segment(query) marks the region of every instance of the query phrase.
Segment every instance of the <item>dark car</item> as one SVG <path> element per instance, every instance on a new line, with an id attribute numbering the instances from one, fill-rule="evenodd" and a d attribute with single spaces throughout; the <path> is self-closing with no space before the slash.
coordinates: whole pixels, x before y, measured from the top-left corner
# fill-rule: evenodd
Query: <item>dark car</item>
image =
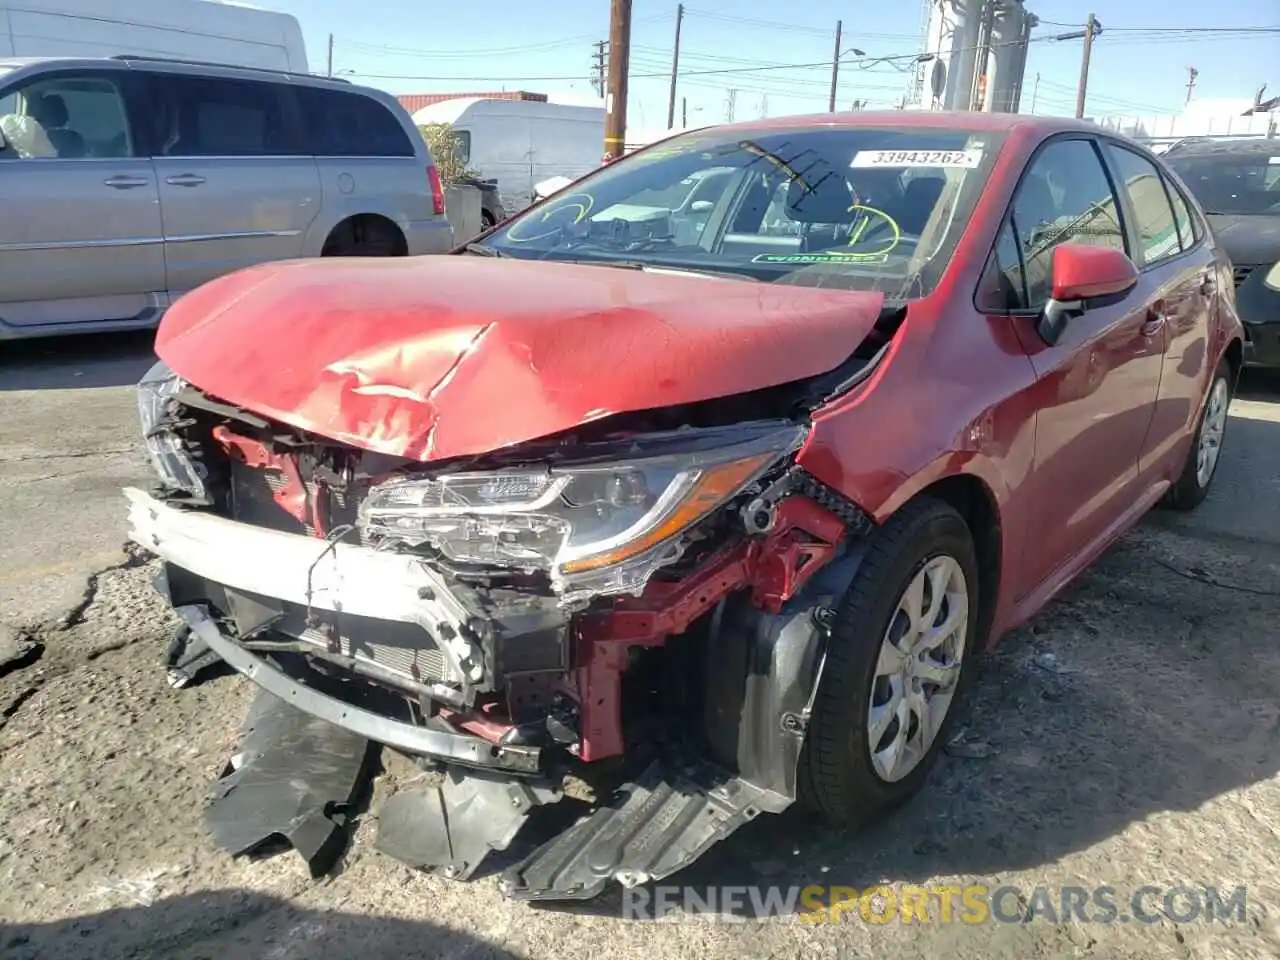
<path id="1" fill-rule="evenodd" d="M 192 291 L 169 311 L 155 340 L 161 362 L 138 387 L 144 434 L 160 484 L 156 492 L 129 490 L 131 538 L 166 562 L 160 584 L 191 632 L 178 640 L 204 646 L 262 687 L 240 762 L 209 811 L 230 850 L 279 832 L 311 845 L 364 766 L 371 742 L 405 753 L 439 775 L 392 795 L 378 812 L 378 848 L 414 866 L 463 879 L 512 840 L 534 807 L 573 798 L 591 806 L 505 873 L 504 890 L 525 899 L 593 897 L 612 878 L 630 886 L 672 874 L 749 820 L 801 802 L 847 827 L 904 801 L 926 781 L 976 657 L 1033 615 L 1155 504 L 1189 510 L 1209 493 L 1243 351 L 1229 264 L 1195 202 L 1143 146 L 1077 120 L 976 113 L 863 113 L 770 120 L 682 133 L 598 169 L 447 257 L 259 266 Z"/>
<path id="2" fill-rule="evenodd" d="M 1200 140 L 1180 142 L 1168 151 L 1164 158 L 1203 207 L 1214 234 L 1233 263 L 1237 306 L 1245 331 L 1245 363 L 1251 365 L 1280 368 L 1280 140 L 1258 139 L 1229 141 Z"/>
<path id="3" fill-rule="evenodd" d="M 487 230 L 506 219 L 506 212 L 502 204 L 497 180 L 493 178 L 483 178 L 467 175 L 460 178 L 460 183 L 475 187 L 480 191 L 481 201 L 481 214 L 482 230 Z"/>

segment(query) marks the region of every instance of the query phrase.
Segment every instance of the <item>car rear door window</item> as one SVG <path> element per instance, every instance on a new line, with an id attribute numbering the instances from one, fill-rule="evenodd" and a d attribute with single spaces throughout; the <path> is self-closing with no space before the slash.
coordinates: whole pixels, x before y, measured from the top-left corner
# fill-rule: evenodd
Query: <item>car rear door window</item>
<path id="1" fill-rule="evenodd" d="M 311 151 L 315 156 L 348 157 L 413 157 L 415 153 L 413 145 L 401 122 L 388 108 L 371 97 L 359 93 L 300 86 L 297 91 L 304 125 L 308 135 Z"/>
<path id="2" fill-rule="evenodd" d="M 1122 215 L 1096 148 L 1091 140 L 1065 139 L 1052 141 L 1036 155 L 1020 183 L 1013 203 L 1012 222 L 1021 250 L 1028 309 L 1040 309 L 1050 296 L 1053 249 L 1065 242 L 1092 244 L 1126 251 Z"/>
<path id="3" fill-rule="evenodd" d="M 1108 149 L 1133 212 L 1140 246 L 1136 260 L 1141 265 L 1151 265 L 1181 252 L 1182 248 L 1174 212 L 1162 177 L 1154 163 L 1139 154 L 1116 144 L 1108 144 Z"/>
<path id="4" fill-rule="evenodd" d="M 1171 202 L 1183 249 L 1188 249 L 1198 242 L 1201 235 L 1195 220 L 1190 211 L 1189 205 L 1179 189 L 1168 177 L 1162 174 L 1166 189 Z"/>
<path id="5" fill-rule="evenodd" d="M 279 156 L 299 153 L 291 138 L 282 88 L 277 83 L 156 73 L 152 78 L 157 104 L 157 155 L 169 157 L 244 156 Z"/>

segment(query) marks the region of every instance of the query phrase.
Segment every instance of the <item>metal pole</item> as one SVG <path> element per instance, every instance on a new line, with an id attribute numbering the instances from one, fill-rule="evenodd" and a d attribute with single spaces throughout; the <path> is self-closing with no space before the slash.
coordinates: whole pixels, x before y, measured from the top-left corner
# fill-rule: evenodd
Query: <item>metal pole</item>
<path id="1" fill-rule="evenodd" d="M 331 32 L 328 36 L 327 53 L 327 76 L 332 77 L 333 72 L 334 36 Z"/>
<path id="2" fill-rule="evenodd" d="M 1095 14 L 1089 13 L 1084 40 L 1081 70 L 1077 95 L 1076 118 L 1083 119 L 1085 112 L 1086 95 L 1092 43 L 1096 25 Z"/>
<path id="3" fill-rule="evenodd" d="M 838 21 L 835 33 L 835 41 L 832 65 L 832 73 L 829 100 L 829 112 L 835 112 L 837 92 L 839 59 L 841 51 L 842 21 Z"/>
<path id="4" fill-rule="evenodd" d="M 632 0 L 611 0 L 611 19 L 606 104 L 605 159 L 615 159 L 623 154 L 625 145 L 627 102 L 627 86 L 629 61 Z"/>
<path id="5" fill-rule="evenodd" d="M 1035 113 L 1038 96 L 1038 88 L 1040 80 L 1040 73 L 1037 72 L 1034 79 L 1033 92 L 1031 106 L 1031 114 Z"/>
<path id="6" fill-rule="evenodd" d="M 681 29 L 684 12 L 683 3 L 677 5 L 677 12 L 669 95 L 668 116 L 668 130 L 674 127 L 678 71 L 681 39 Z"/>
<path id="7" fill-rule="evenodd" d="M 683 97 L 681 99 L 681 108 L 682 128 L 687 128 L 688 124 L 687 119 L 687 98 Z"/>

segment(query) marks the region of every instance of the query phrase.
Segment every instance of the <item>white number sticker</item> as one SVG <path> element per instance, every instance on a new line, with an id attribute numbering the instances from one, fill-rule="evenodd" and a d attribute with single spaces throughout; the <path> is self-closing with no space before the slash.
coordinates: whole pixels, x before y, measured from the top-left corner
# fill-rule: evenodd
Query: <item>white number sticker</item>
<path id="1" fill-rule="evenodd" d="M 909 167 L 973 168 L 980 164 L 983 154 L 982 149 L 968 149 L 966 150 L 879 150 L 859 151 L 853 158 L 851 166 L 857 168 L 884 166 L 904 168 Z"/>

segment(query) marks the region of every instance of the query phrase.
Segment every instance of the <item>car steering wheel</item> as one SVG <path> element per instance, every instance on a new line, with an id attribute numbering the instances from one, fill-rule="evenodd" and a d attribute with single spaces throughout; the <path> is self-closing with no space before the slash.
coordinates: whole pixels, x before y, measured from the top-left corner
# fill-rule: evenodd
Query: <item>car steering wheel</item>
<path id="1" fill-rule="evenodd" d="M 878 208 L 856 202 L 848 211 L 855 214 L 847 246 L 851 247 L 868 243 L 875 243 L 876 249 L 859 252 L 868 256 L 886 255 L 898 246 L 902 238 L 901 226 L 889 214 Z"/>

